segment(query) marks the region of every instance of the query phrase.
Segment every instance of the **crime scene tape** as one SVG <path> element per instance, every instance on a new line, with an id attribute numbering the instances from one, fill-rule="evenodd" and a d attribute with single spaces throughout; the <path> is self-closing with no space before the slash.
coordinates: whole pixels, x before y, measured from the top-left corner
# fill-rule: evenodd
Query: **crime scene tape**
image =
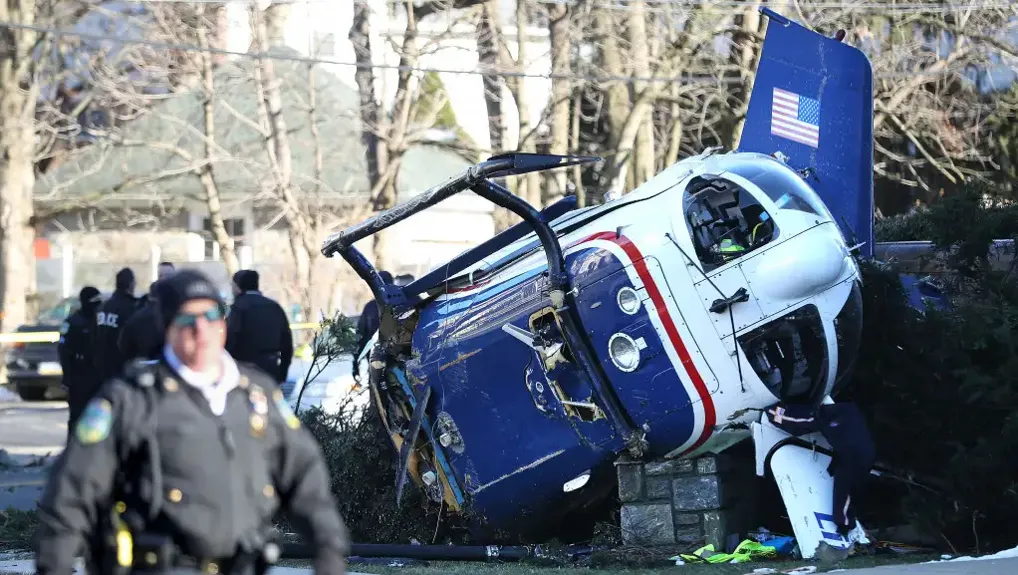
<path id="1" fill-rule="evenodd" d="M 0 344 L 17 343 L 55 343 L 59 341 L 60 335 L 59 331 L 48 331 L 46 332 L 24 332 L 0 333 Z M 307 329 L 311 329 L 319 327 L 318 323 L 305 322 L 289 324 L 292 331 L 299 331 Z"/>

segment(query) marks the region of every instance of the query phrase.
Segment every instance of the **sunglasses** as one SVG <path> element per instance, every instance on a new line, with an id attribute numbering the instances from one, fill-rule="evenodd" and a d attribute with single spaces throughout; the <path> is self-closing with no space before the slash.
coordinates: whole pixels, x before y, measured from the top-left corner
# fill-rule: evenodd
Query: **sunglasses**
<path id="1" fill-rule="evenodd" d="M 202 313 L 195 314 L 193 313 L 180 313 L 174 317 L 172 322 L 175 326 L 182 327 L 192 327 L 196 326 L 198 318 L 202 317 L 208 322 L 215 322 L 221 320 L 224 315 L 222 310 L 218 307 L 214 307 Z"/>

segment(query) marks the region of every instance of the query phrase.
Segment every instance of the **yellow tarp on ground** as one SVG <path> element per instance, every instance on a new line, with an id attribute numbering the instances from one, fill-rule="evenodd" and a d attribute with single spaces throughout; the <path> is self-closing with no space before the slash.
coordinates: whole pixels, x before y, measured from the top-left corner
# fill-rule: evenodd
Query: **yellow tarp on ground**
<path id="1" fill-rule="evenodd" d="M 670 560 L 681 560 L 688 563 L 741 563 L 755 560 L 777 558 L 777 552 L 776 548 L 764 545 L 752 540 L 748 539 L 742 541 L 732 553 L 720 553 L 715 551 L 713 544 L 706 545 L 690 554 L 681 554 Z"/>

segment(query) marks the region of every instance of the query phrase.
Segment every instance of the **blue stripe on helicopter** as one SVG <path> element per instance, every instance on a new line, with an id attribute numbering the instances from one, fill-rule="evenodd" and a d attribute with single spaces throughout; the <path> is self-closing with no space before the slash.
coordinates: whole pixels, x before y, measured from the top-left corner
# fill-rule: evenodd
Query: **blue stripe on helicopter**
<path id="1" fill-rule="evenodd" d="M 479 299 L 485 299 L 496 294 L 519 285 L 542 273 L 547 269 L 547 265 L 540 265 L 507 280 L 499 282 L 495 282 L 482 288 L 483 284 L 449 292 L 451 294 L 465 294 L 469 292 L 474 292 L 461 297 L 444 301 L 438 310 L 438 315 L 443 316 L 468 308 Z"/>

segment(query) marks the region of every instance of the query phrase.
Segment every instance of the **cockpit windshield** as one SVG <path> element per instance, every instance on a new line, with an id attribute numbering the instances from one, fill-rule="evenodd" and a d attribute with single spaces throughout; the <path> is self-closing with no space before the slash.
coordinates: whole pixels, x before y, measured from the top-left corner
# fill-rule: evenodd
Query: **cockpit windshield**
<path id="1" fill-rule="evenodd" d="M 753 159 L 735 160 L 726 165 L 724 169 L 748 180 L 757 186 L 781 209 L 797 210 L 817 215 L 833 221 L 833 217 L 819 197 L 801 177 L 789 167 L 776 160 L 765 158 L 755 158 Z"/>
<path id="2" fill-rule="evenodd" d="M 823 399 L 828 375 L 828 346 L 822 321 L 817 307 L 809 304 L 762 326 L 740 337 L 739 342 L 753 369 L 770 391 L 782 401 L 818 403 Z"/>
<path id="3" fill-rule="evenodd" d="M 686 188 L 683 202 L 686 224 L 700 261 L 706 272 L 717 268 L 774 240 L 779 233 L 772 217 L 754 195 L 733 181 L 722 177 L 696 177 Z"/>

